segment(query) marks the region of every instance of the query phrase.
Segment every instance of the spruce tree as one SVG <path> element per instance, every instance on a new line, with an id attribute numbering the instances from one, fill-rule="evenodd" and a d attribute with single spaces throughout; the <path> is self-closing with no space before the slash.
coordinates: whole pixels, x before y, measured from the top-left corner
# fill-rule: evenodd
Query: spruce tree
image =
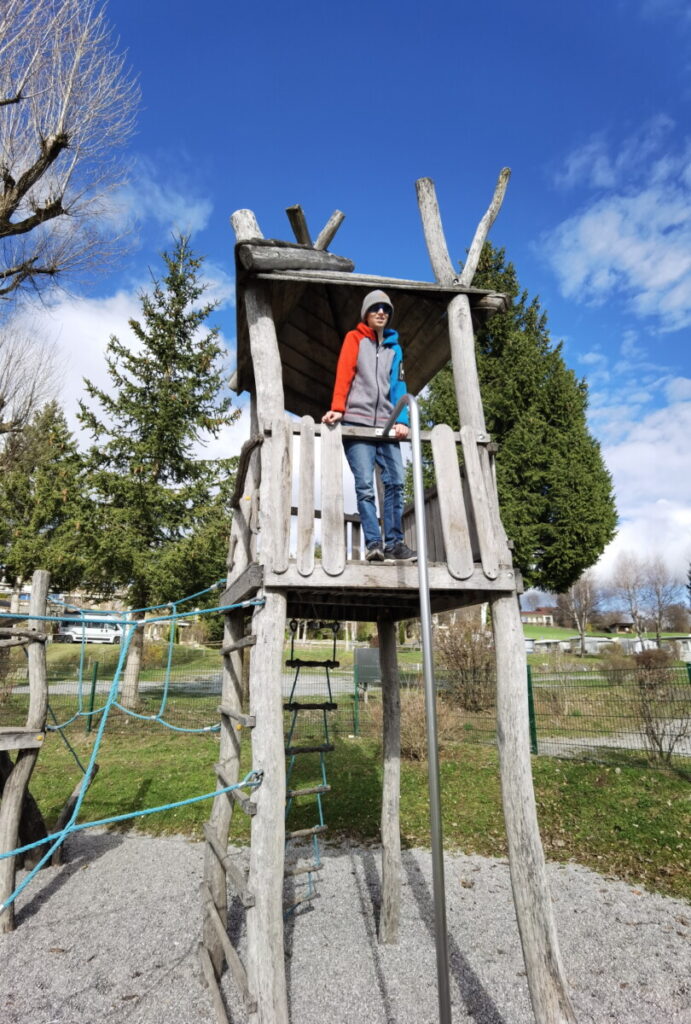
<path id="1" fill-rule="evenodd" d="M 90 584 L 103 592 L 124 591 L 132 610 L 179 599 L 205 587 L 223 575 L 229 520 L 228 500 L 236 459 L 200 459 L 197 449 L 237 416 L 224 390 L 222 352 L 217 329 L 205 325 L 217 304 L 201 301 L 205 289 L 199 275 L 203 260 L 192 253 L 187 236 L 176 239 L 172 253 L 164 253 L 165 276 L 153 280 L 152 293 L 141 293 L 142 319 L 129 321 L 137 344 L 131 347 L 112 336 L 107 348 L 107 366 L 112 386 L 107 391 L 86 380 L 87 394 L 101 408 L 98 413 L 81 402 L 79 418 L 94 438 L 87 457 L 92 510 L 91 527 L 92 547 L 87 569 Z M 138 629 L 130 651 L 122 697 L 130 705 L 136 704 L 142 633 Z"/>
<path id="2" fill-rule="evenodd" d="M 611 477 L 602 460 L 600 447 L 587 428 L 587 384 L 565 366 L 561 344 L 553 345 L 538 297 L 531 299 L 520 287 L 514 266 L 506 260 L 505 251 L 486 242 L 473 285 L 507 293 L 513 302 L 510 309 L 491 318 L 477 333 L 476 351 L 487 429 L 498 444 L 497 479 L 502 518 L 509 538 L 514 542 L 514 563 L 523 575 L 525 585 L 561 593 L 574 583 L 585 569 L 594 563 L 614 534 L 617 523 Z M 429 426 L 442 421 L 458 427 L 458 416 L 450 366 L 441 371 L 430 384 L 427 397 L 421 401 L 422 418 Z"/>
<path id="3" fill-rule="evenodd" d="M 83 570 L 85 541 L 82 530 L 85 510 L 82 461 L 75 440 L 57 403 L 51 402 L 35 414 L 23 431 L 8 436 L 0 457 L 0 561 L 5 578 L 16 588 L 38 568 L 49 569 L 53 587 L 69 589 L 79 584 Z"/>

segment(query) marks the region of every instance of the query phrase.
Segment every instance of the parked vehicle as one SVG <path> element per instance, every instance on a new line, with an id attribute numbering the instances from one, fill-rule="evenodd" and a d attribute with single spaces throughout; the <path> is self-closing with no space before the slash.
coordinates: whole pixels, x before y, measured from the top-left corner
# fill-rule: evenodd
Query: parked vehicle
<path id="1" fill-rule="evenodd" d="M 66 643 L 81 643 L 120 644 L 122 636 L 122 630 L 120 626 L 111 621 L 93 616 L 85 616 L 83 620 L 79 622 L 72 621 L 60 623 L 53 642 Z"/>

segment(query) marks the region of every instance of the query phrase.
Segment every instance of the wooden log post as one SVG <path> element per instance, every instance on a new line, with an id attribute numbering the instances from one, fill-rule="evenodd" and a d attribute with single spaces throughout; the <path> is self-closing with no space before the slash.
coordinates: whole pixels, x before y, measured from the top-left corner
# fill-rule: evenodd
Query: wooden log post
<path id="1" fill-rule="evenodd" d="M 257 812 L 252 818 L 248 887 L 256 902 L 247 912 L 247 972 L 250 992 L 258 1006 L 249 1018 L 259 1024 L 288 1024 L 288 1011 L 284 956 L 282 903 L 284 862 L 286 777 L 283 730 L 282 657 L 286 612 L 286 594 L 273 591 L 264 594 L 264 604 L 255 608 L 252 630 L 257 640 L 250 663 L 250 712 L 256 722 L 252 731 L 252 767 L 263 774 L 262 785 L 254 792 Z M 270 475 L 288 459 L 284 430 L 269 436 L 272 425 L 285 420 L 281 361 L 271 307 L 261 282 L 249 281 L 244 291 L 256 392 L 257 431 L 266 435 L 261 451 L 259 522 L 259 559 L 264 560 L 264 552 L 284 551 L 285 531 L 270 503 L 276 486 Z M 231 219 L 239 243 L 262 235 L 251 211 L 239 211 Z M 281 515 L 290 515 L 290 500 Z"/>
<path id="2" fill-rule="evenodd" d="M 497 669 L 497 729 L 503 802 L 513 894 L 532 1004 L 537 1024 L 575 1024 L 575 1017 L 567 992 L 547 883 L 532 780 L 528 726 L 525 649 L 516 593 L 490 599 Z M 465 294 L 453 297 L 448 308 L 449 333 L 455 391 L 462 428 L 467 436 L 471 429 L 478 440 L 487 436 L 476 362 L 474 336 L 469 301 Z M 435 274 L 448 275 L 451 262 L 445 244 L 433 184 L 425 178 L 425 201 L 419 204 L 426 240 Z M 508 169 L 501 171 L 490 207 L 478 227 L 459 283 L 470 286 L 488 232 L 499 211 L 509 177 Z M 494 547 L 502 564 L 511 565 L 511 558 L 500 519 L 486 446 L 481 445 L 479 455 L 482 465 L 485 489 L 495 527 Z"/>
<path id="3" fill-rule="evenodd" d="M 5 783 L 0 810 L 0 852 L 7 852 L 16 848 L 24 799 L 39 752 L 38 747 L 18 750 L 14 767 Z M 26 726 L 41 733 L 45 728 L 48 700 L 45 643 L 33 642 L 28 646 L 29 705 Z M 50 576 L 46 571 L 38 570 L 33 574 L 29 616 L 45 616 Z M 4 904 L 15 889 L 16 857 L 0 859 L 0 905 Z M 14 903 L 0 912 L 0 934 L 14 930 Z M 30 619 L 27 627 L 41 633 L 45 624 L 38 618 Z"/>
<path id="4" fill-rule="evenodd" d="M 379 656 L 382 679 L 383 729 L 383 751 L 384 765 L 381 820 L 382 862 L 382 899 L 379 929 L 379 942 L 392 945 L 398 942 L 400 919 L 401 887 L 400 794 L 400 685 L 396 649 L 396 625 L 391 619 L 380 619 L 377 624 L 379 640 Z"/>

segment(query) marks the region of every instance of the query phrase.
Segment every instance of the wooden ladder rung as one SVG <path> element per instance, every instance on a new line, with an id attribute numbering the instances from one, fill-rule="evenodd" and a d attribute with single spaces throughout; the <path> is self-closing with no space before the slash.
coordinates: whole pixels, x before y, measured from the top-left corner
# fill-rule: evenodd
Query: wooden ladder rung
<path id="1" fill-rule="evenodd" d="M 290 832 L 286 832 L 285 840 L 305 837 L 320 834 L 326 831 L 328 827 L 325 825 L 318 825 L 310 828 L 297 830 Z"/>
<path id="2" fill-rule="evenodd" d="M 291 911 L 303 903 L 312 901 L 310 900 L 321 898 L 321 894 L 315 890 L 313 893 L 305 895 L 298 899 L 294 901 L 288 906 L 286 907 L 286 911 Z"/>
<path id="3" fill-rule="evenodd" d="M 323 753 L 332 752 L 335 748 L 333 744 L 322 744 L 324 745 L 299 747 L 288 747 L 285 751 L 286 756 L 291 756 L 309 753 Z"/>
<path id="4" fill-rule="evenodd" d="M 288 667 L 313 667 L 336 668 L 340 667 L 340 662 L 332 660 L 315 660 L 289 659 L 284 663 Z"/>
<path id="5" fill-rule="evenodd" d="M 239 640 L 221 647 L 221 652 L 224 657 L 236 651 L 244 649 L 256 645 L 256 635 L 247 635 Z"/>
<path id="6" fill-rule="evenodd" d="M 300 796 L 313 795 L 326 793 L 331 791 L 331 786 L 327 784 L 319 785 L 313 787 L 297 789 L 288 789 L 286 793 L 286 799 Z"/>
<path id="7" fill-rule="evenodd" d="M 249 890 L 245 874 L 237 866 L 232 855 L 224 848 L 212 826 L 207 821 L 203 828 L 205 838 L 224 870 L 243 906 L 247 909 L 255 906 L 256 902 L 254 894 Z"/>
<path id="8" fill-rule="evenodd" d="M 254 728 L 256 724 L 256 720 L 255 716 L 245 714 L 232 708 L 227 705 L 221 704 L 218 708 L 218 710 L 221 715 L 236 721 L 246 728 Z"/>
<path id="9" fill-rule="evenodd" d="M 34 728 L 24 727 L 2 727 L 0 730 L 0 750 L 8 751 L 13 750 L 32 749 L 36 749 L 41 747 L 45 738 L 45 732 Z"/>
<path id="10" fill-rule="evenodd" d="M 237 789 L 232 789 L 227 792 L 227 796 L 240 805 L 243 810 L 247 815 L 252 816 L 256 814 L 257 806 L 248 795 Z M 224 787 L 236 785 L 236 783 L 231 782 L 225 773 L 224 765 L 216 764 L 214 767 L 217 777 Z"/>
<path id="11" fill-rule="evenodd" d="M 202 891 L 205 907 L 220 939 L 226 961 L 233 975 L 236 984 L 242 996 L 248 1014 L 257 1013 L 257 1001 L 250 995 L 247 979 L 246 970 L 236 950 L 231 943 L 222 920 L 213 900 L 212 894 L 206 883 L 202 883 Z"/>
<path id="12" fill-rule="evenodd" d="M 199 943 L 198 948 L 198 954 L 204 979 L 209 989 L 213 1006 L 218 1024 L 230 1024 L 226 1011 L 225 1005 L 222 998 L 219 985 L 214 970 L 209 953 L 203 943 Z"/>
<path id="13" fill-rule="evenodd" d="M 338 704 L 333 702 L 312 703 L 290 702 L 283 705 L 284 711 L 317 710 L 323 710 L 332 711 L 338 709 Z"/>
<path id="14" fill-rule="evenodd" d="M 295 865 L 285 868 L 284 873 L 285 877 L 291 877 L 309 873 L 315 873 L 323 870 L 324 865 L 307 864 L 309 865 Z"/>

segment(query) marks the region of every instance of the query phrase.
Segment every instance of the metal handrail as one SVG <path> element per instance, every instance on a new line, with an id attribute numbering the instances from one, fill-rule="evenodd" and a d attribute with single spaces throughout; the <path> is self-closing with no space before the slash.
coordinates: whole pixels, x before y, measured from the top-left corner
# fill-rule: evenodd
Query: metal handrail
<path id="1" fill-rule="evenodd" d="M 430 806 L 430 826 L 432 850 L 433 887 L 435 918 L 435 936 L 440 1024 L 451 1024 L 451 1010 L 449 984 L 448 936 L 447 931 L 443 852 L 436 703 L 436 692 L 433 669 L 431 615 L 428 568 L 424 492 L 420 435 L 419 409 L 415 397 L 406 393 L 397 403 L 383 429 L 383 435 L 387 434 L 404 405 L 409 407 L 411 435 L 419 595 L 428 757 L 428 779 Z"/>

